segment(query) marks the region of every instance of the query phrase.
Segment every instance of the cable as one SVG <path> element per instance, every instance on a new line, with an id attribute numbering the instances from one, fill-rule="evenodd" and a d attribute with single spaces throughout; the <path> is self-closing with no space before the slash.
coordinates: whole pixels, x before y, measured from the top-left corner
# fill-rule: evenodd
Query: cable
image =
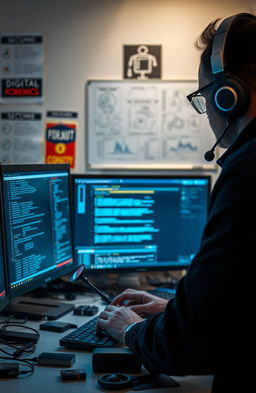
<path id="1" fill-rule="evenodd" d="M 6 346 L 15 350 L 13 353 L 8 352 L 2 348 L 0 348 L 0 351 L 8 356 L 16 358 L 16 357 L 28 355 L 34 353 L 36 347 L 35 347 L 34 343 L 31 342 L 23 344 L 21 347 L 18 345 L 12 344 L 11 342 L 1 339 L 0 338 L 0 343 Z"/>
<path id="2" fill-rule="evenodd" d="M 13 354 L 14 357 L 16 358 L 23 355 L 23 354 L 25 355 L 26 354 L 30 354 L 34 352 L 35 348 L 34 344 L 32 343 L 34 342 L 29 342 L 25 344 L 20 348 L 16 349 L 14 353 Z M 31 350 L 33 347 L 33 351 L 29 350 L 30 347 L 32 347 Z"/>
<path id="3" fill-rule="evenodd" d="M 23 325 L 27 322 L 27 318 L 23 318 L 23 319 L 21 322 L 17 323 L 16 320 L 12 322 L 12 318 L 14 318 L 19 314 L 12 314 L 14 315 L 10 315 L 6 320 L 2 321 L 0 321 L 0 325 L 4 325 L 0 328 L 0 334 L 1 336 L 1 331 L 6 331 L 6 330 L 9 326 L 14 327 L 21 327 L 21 328 L 29 330 L 37 334 L 37 342 L 40 337 L 40 333 L 36 329 Z M 18 339 L 17 341 L 8 341 L 10 342 L 5 341 L 5 343 L 15 342 L 19 343 Z"/>
<path id="4" fill-rule="evenodd" d="M 20 363 L 25 366 L 29 368 L 29 370 L 19 370 L 18 376 L 26 377 L 34 373 L 35 368 L 34 364 L 30 362 L 35 362 L 38 358 L 26 359 L 20 356 L 27 356 L 31 354 L 35 351 L 35 346 L 33 342 L 20 343 L 17 341 L 7 341 L 0 338 L 0 343 L 1 343 L 9 348 L 14 350 L 12 353 L 0 347 L 0 351 L 7 356 L 0 356 L 0 359 L 8 360 Z M 35 332 L 37 336 L 37 339 L 39 339 L 40 335 L 36 329 L 23 325 L 28 321 L 24 318 L 20 323 L 17 323 L 17 320 L 13 321 L 15 315 L 12 315 L 3 321 L 0 321 L 0 325 L 2 325 L 0 332 L 5 331 L 9 327 L 19 327 Z"/>
<path id="5" fill-rule="evenodd" d="M 38 340 L 40 336 L 40 333 L 36 329 L 26 326 L 18 324 L 13 323 L 9 324 L 11 323 L 7 324 L 5 324 L 5 325 L 1 327 L 0 332 L 1 334 L 1 330 L 7 330 L 5 329 L 9 326 L 16 327 L 20 327 L 26 329 L 27 329 L 36 333 L 37 335 Z M 0 323 L 3 324 L 3 322 Z"/>

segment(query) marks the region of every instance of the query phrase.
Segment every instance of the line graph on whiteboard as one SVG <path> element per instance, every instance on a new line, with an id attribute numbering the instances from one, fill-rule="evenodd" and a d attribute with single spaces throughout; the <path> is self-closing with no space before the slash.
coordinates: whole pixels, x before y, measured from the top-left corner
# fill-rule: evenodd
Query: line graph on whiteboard
<path id="1" fill-rule="evenodd" d="M 188 161 L 190 162 L 193 156 L 196 158 L 200 144 L 200 142 L 199 138 L 193 138 L 195 139 L 190 138 L 184 139 L 186 138 L 184 138 L 177 140 L 178 139 L 171 140 L 173 139 L 168 139 L 163 147 L 165 156 L 170 159 L 176 160 L 177 161 L 181 160 Z"/>
<path id="2" fill-rule="evenodd" d="M 137 151 L 138 147 L 134 139 L 112 138 L 104 138 L 98 142 L 98 155 L 106 159 L 113 159 L 122 161 L 124 160 L 132 160 L 137 157 Z"/>

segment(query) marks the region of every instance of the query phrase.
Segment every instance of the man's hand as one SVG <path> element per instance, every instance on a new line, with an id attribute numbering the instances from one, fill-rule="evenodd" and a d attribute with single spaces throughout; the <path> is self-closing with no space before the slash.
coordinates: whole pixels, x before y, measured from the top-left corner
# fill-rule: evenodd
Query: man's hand
<path id="1" fill-rule="evenodd" d="M 144 317 L 161 312 L 163 312 L 169 300 L 159 298 L 159 297 L 150 294 L 144 291 L 140 291 L 131 289 L 127 289 L 116 297 L 113 300 L 111 304 L 114 306 L 120 306 L 124 305 L 139 315 Z"/>
<path id="2" fill-rule="evenodd" d="M 126 307 L 120 307 L 109 305 L 107 305 L 104 311 L 100 313 L 97 322 L 96 330 L 98 333 L 102 330 L 106 330 L 113 338 L 120 342 L 124 343 L 124 331 L 125 327 L 131 323 L 136 322 L 140 322 L 144 320 L 130 309 Z"/>

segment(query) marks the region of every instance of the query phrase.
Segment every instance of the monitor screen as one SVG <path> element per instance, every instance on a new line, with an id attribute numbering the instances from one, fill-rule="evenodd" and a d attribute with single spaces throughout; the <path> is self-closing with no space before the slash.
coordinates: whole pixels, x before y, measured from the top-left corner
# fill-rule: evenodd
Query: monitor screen
<path id="1" fill-rule="evenodd" d="M 84 264 L 91 272 L 100 271 L 114 271 L 118 272 L 127 271 L 166 270 L 187 268 L 198 250 L 203 230 L 207 217 L 211 178 L 207 176 L 144 176 L 135 175 L 131 176 L 89 175 L 72 175 L 74 222 L 74 242 L 75 254 L 78 264 Z"/>
<path id="2" fill-rule="evenodd" d="M 3 233 L 2 224 L 3 220 L 2 219 L 2 209 L 1 202 L 0 204 L 0 311 L 2 311 L 4 307 L 8 304 L 8 298 L 7 291 L 6 276 L 5 257 L 4 250 Z M 1 191 L 1 181 L 0 183 L 0 203 L 2 200 Z"/>
<path id="3" fill-rule="evenodd" d="M 41 286 L 45 283 L 70 272 L 74 267 L 72 240 L 70 194 L 70 177 L 68 165 L 2 165 L 3 197 L 8 272 L 10 284 L 10 298 L 15 297 Z"/>
<path id="4" fill-rule="evenodd" d="M 0 233 L 0 307 L 0 311 L 7 305 L 8 301 L 6 283 L 6 278 L 5 276 L 6 274 L 4 262 L 3 246 L 2 237 L 2 233 Z M 0 227 L 0 232 L 1 232 L 2 227 L 1 229 Z M 1 227 L 1 222 L 0 225 Z"/>

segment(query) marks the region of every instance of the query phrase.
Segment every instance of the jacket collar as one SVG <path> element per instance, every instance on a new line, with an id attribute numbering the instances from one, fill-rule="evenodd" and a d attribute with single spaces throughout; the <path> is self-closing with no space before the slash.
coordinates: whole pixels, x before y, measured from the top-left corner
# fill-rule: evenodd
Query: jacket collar
<path id="1" fill-rule="evenodd" d="M 256 118 L 255 118 L 253 119 L 252 119 L 238 136 L 228 149 L 225 152 L 216 162 L 220 167 L 223 167 L 227 159 L 243 145 L 254 137 L 256 136 Z"/>

